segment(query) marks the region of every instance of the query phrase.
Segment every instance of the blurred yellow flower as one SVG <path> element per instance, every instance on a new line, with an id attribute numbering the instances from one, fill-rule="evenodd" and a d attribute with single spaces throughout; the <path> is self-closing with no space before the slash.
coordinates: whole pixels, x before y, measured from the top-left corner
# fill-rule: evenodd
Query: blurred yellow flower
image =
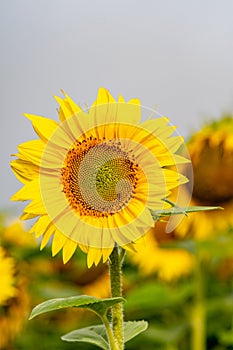
<path id="1" fill-rule="evenodd" d="M 194 175 L 194 184 L 191 205 L 203 205 L 220 206 L 224 208 L 224 211 L 219 210 L 207 212 L 202 212 L 191 214 L 183 220 L 176 230 L 176 235 L 181 236 L 191 236 L 197 239 L 206 239 L 221 231 L 223 231 L 233 226 L 233 188 L 232 184 L 233 174 L 233 116 L 225 116 L 219 120 L 210 123 L 201 130 L 193 135 L 187 145 L 192 162 Z"/>
<path id="2" fill-rule="evenodd" d="M 150 210 L 161 210 L 164 206 L 163 199 L 169 195 L 173 189 L 188 180 L 177 171 L 167 168 L 188 161 L 176 153 L 183 143 L 183 138 L 179 136 L 170 136 L 174 133 L 175 127 L 168 125 L 168 118 L 151 118 L 141 123 L 141 108 L 139 99 L 132 99 L 126 103 L 121 95 L 117 102 L 106 89 L 100 87 L 96 101 L 86 113 L 68 96 L 64 93 L 65 98 L 55 97 L 60 106 L 59 112 L 60 122 L 33 115 L 27 115 L 40 139 L 27 142 L 18 146 L 18 158 L 11 163 L 13 172 L 25 186 L 13 196 L 11 200 L 31 200 L 24 210 L 22 219 L 38 218 L 31 230 L 37 237 L 42 236 L 41 249 L 46 245 L 53 235 L 52 254 L 56 255 L 62 248 L 64 264 L 70 259 L 78 246 L 87 254 L 88 268 L 93 264 L 97 265 L 101 259 L 105 262 L 110 255 L 116 243 L 127 249 L 133 249 L 132 243 L 147 232 L 154 224 Z"/>
<path id="3" fill-rule="evenodd" d="M 14 258 L 8 257 L 2 247 L 0 247 L 0 349 L 6 349 L 10 348 L 10 343 L 20 331 L 23 323 L 28 316 L 29 310 L 29 296 L 26 290 L 26 283 L 24 279 L 20 276 L 16 270 Z"/>
<path id="4" fill-rule="evenodd" d="M 16 292 L 15 283 L 15 267 L 13 258 L 9 257 L 7 257 L 5 252 L 1 246 L 0 249 L 0 299 L 0 306 L 6 304 L 8 299 L 9 299 L 15 296 Z"/>
<path id="5" fill-rule="evenodd" d="M 83 292 L 88 295 L 93 296 L 100 298 L 106 298 L 110 297 L 110 288 L 109 273 L 106 271 L 105 271 L 93 281 L 83 286 Z"/>
<path id="6" fill-rule="evenodd" d="M 30 307 L 30 300 L 29 295 L 26 288 L 27 282 L 19 277 L 16 286 L 16 292 L 13 298 L 8 299 L 7 303 L 2 309 L 0 305 L 0 349 L 11 349 L 11 343 L 19 332 L 20 332 L 25 321 L 28 319 Z"/>
<path id="7" fill-rule="evenodd" d="M 173 234 L 166 234 L 166 223 L 160 222 L 156 222 L 155 227 L 150 230 L 143 238 L 139 239 L 136 243 L 136 247 L 137 253 L 129 255 L 132 262 L 134 263 L 139 267 L 139 271 L 144 275 L 157 274 L 159 278 L 166 281 L 170 281 L 181 277 L 187 275 L 192 271 L 193 265 L 193 256 L 185 250 L 181 249 L 168 249 L 160 247 L 160 243 L 170 242 L 174 239 Z"/>
<path id="8" fill-rule="evenodd" d="M 36 243 L 35 239 L 33 235 L 28 233 L 28 232 L 25 228 L 22 221 L 17 220 L 13 220 L 7 227 L 5 227 L 2 233 L 2 239 L 6 242 L 13 244 L 19 247 L 35 247 Z"/>

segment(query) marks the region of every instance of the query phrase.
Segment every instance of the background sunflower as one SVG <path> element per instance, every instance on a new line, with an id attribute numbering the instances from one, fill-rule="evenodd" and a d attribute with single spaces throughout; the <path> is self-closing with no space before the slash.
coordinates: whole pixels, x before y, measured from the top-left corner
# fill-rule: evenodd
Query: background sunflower
<path id="1" fill-rule="evenodd" d="M 198 132 L 192 135 L 187 143 L 188 148 L 192 162 L 194 175 L 194 185 L 192 197 L 192 205 L 216 205 L 224 207 L 223 211 L 204 212 L 191 214 L 189 218 L 183 220 L 176 231 L 176 235 L 186 236 L 190 236 L 201 239 L 207 238 L 233 227 L 233 218 L 232 214 L 233 208 L 233 192 L 232 188 L 233 168 L 233 117 L 230 115 L 224 115 L 221 119 L 209 123 Z"/>
<path id="2" fill-rule="evenodd" d="M 26 277 L 27 271 L 21 272 L 25 269 L 25 264 L 18 265 L 18 259 L 12 257 L 10 253 L 12 249 L 9 249 L 9 243 L 6 238 L 8 235 L 11 236 L 11 225 L 5 229 L 1 224 L 0 233 L 0 240 L 1 244 L 0 249 L 0 281 L 1 285 L 0 292 L 0 349 L 10 349 L 13 345 L 16 338 L 22 330 L 28 316 L 30 308 L 30 299 L 27 288 L 28 278 Z M 21 225 L 21 229 L 17 232 L 13 224 L 13 229 L 14 233 L 19 233 L 25 232 Z"/>

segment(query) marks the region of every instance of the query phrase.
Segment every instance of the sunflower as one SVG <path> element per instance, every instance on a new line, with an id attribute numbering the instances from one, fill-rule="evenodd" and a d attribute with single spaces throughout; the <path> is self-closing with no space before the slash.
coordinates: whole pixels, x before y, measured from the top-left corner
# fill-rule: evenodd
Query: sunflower
<path id="1" fill-rule="evenodd" d="M 25 287 L 25 283 L 24 279 L 20 276 L 16 270 L 14 258 L 8 256 L 4 249 L 0 246 L 0 281 L 1 285 L 0 292 L 0 328 L 1 332 L 0 341 L 0 349 L 4 349 L 8 347 L 10 343 L 18 333 L 22 327 L 23 323 L 28 315 L 29 307 L 29 297 L 26 291 Z"/>
<path id="2" fill-rule="evenodd" d="M 1 283 L 0 296 L 0 306 L 5 304 L 9 298 L 11 298 L 16 294 L 15 281 L 15 275 L 14 277 L 15 271 L 14 261 L 11 257 L 7 257 L 5 252 L 1 246 L 0 248 L 0 279 Z"/>
<path id="3" fill-rule="evenodd" d="M 32 200 L 25 208 L 21 218 L 25 219 L 38 218 L 31 230 L 37 237 L 42 236 L 41 249 L 48 243 L 52 236 L 52 255 L 56 254 L 63 248 L 63 262 L 66 263 L 71 257 L 78 246 L 87 254 L 87 263 L 89 268 L 93 263 L 97 265 L 102 257 L 103 263 L 107 260 L 116 244 L 128 249 L 133 249 L 133 242 L 146 233 L 155 224 L 150 211 L 162 210 L 165 204 L 164 199 L 169 196 L 173 189 L 188 181 L 180 174 L 176 166 L 189 161 L 177 152 L 183 143 L 182 136 L 173 136 L 175 127 L 168 124 L 169 120 L 165 117 L 156 118 L 152 117 L 141 123 L 141 108 L 139 99 L 132 99 L 127 102 L 120 95 L 117 102 L 106 89 L 100 88 L 96 100 L 87 111 L 82 110 L 65 92 L 63 98 L 55 97 L 59 105 L 59 122 L 38 116 L 26 114 L 27 118 L 31 121 L 39 139 L 23 143 L 18 146 L 18 158 L 10 163 L 16 176 L 25 185 L 11 198 L 18 201 Z M 174 171 L 168 168 L 175 165 Z"/>
<path id="4" fill-rule="evenodd" d="M 29 295 L 27 291 L 27 281 L 18 274 L 16 279 L 17 279 L 15 287 L 15 293 L 14 297 L 8 299 L 5 304 L 1 308 L 0 304 L 0 328 L 1 332 L 0 343 L 0 349 L 6 349 L 11 348 L 10 344 L 11 344 L 22 329 L 24 323 L 28 318 L 30 307 L 30 300 Z"/>
<path id="5" fill-rule="evenodd" d="M 219 210 L 207 212 L 201 212 L 189 215 L 189 218 L 183 220 L 183 221 L 176 230 L 176 234 L 180 236 L 192 236 L 198 239 L 205 239 L 210 237 L 219 232 L 227 230 L 233 226 L 233 188 L 232 184 L 233 174 L 233 117 L 229 114 L 220 119 L 209 123 L 200 131 L 194 134 L 187 143 L 188 148 L 192 162 L 194 177 L 194 184 L 191 205 L 203 205 L 220 206 L 224 208 L 224 211 Z"/>

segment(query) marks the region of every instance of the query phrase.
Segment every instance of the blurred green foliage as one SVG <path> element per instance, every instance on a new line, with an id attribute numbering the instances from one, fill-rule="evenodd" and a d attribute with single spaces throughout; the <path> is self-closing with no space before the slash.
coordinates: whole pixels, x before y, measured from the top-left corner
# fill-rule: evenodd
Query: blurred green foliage
<path id="1" fill-rule="evenodd" d="M 204 308 L 204 319 L 206 330 L 206 349 L 217 350 L 233 350 L 233 255 L 233 233 L 230 228 L 227 232 L 222 232 L 214 238 L 199 242 L 192 240 L 188 240 L 182 243 L 182 248 L 192 252 L 199 270 L 194 269 L 189 276 L 178 279 L 168 283 L 159 279 L 156 274 L 144 277 L 140 274 L 127 256 L 124 265 L 124 297 L 128 300 L 125 304 L 125 320 L 129 321 L 134 319 L 149 321 L 149 327 L 146 331 L 126 344 L 126 349 L 131 350 L 159 349 L 168 350 L 196 350 L 193 345 L 193 312 L 200 303 Z M 106 272 L 106 266 L 101 265 L 96 268 L 86 269 L 86 255 L 79 250 L 70 262 L 64 266 L 60 256 L 52 258 L 49 247 L 40 252 L 38 246 L 19 246 L 10 242 L 1 233 L 1 244 L 15 259 L 19 273 L 29 280 L 27 284 L 31 307 L 49 298 L 62 297 L 85 294 L 85 287 L 93 284 L 93 288 L 98 288 L 98 281 L 107 285 L 100 285 L 108 294 L 109 288 L 108 282 L 101 282 L 101 276 Z M 99 322 L 98 318 L 87 310 L 64 309 L 46 314 L 29 321 L 25 318 L 22 330 L 3 350 L 30 350 L 36 347 L 37 350 L 45 350 L 49 349 L 64 350 L 81 349 L 86 350 L 99 348 L 82 343 L 66 343 L 60 339 L 62 335 L 78 328 L 85 327 Z M 171 243 L 162 248 L 171 250 L 180 247 L 181 243 Z M 1 231 L 5 230 L 2 225 Z"/>

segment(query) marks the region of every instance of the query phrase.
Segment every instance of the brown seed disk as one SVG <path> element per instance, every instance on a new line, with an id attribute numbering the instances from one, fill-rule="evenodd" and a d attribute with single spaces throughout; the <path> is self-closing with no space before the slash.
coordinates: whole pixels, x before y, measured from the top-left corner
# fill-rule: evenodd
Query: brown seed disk
<path id="1" fill-rule="evenodd" d="M 76 141 L 72 146 L 68 152 L 61 173 L 63 191 L 72 208 L 81 215 L 99 217 L 106 217 L 119 211 L 126 206 L 134 194 L 137 186 L 137 181 L 139 168 L 134 159 L 131 152 L 127 152 L 122 149 L 120 140 L 114 140 L 109 141 L 101 140 L 97 140 L 97 138 L 91 137 L 81 141 Z"/>

